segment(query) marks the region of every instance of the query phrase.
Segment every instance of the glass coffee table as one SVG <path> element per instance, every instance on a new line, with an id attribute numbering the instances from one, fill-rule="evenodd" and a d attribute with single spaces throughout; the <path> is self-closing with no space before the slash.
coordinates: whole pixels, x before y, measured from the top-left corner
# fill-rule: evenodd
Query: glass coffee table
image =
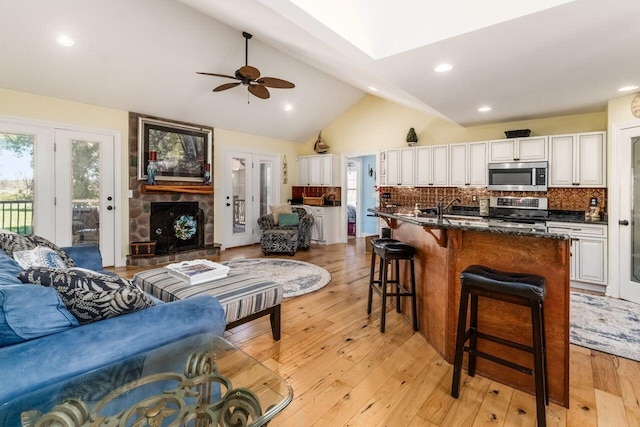
<path id="1" fill-rule="evenodd" d="M 22 426 L 219 426 L 261 426 L 266 424 L 289 404 L 293 397 L 293 390 L 281 377 L 221 337 L 207 334 L 189 337 L 68 380 L 23 397 L 12 405 L 10 416 L 19 419 Z"/>

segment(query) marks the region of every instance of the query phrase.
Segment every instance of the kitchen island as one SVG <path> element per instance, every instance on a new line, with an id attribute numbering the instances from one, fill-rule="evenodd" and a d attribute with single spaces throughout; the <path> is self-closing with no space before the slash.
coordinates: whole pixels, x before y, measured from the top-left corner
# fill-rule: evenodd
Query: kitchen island
<path id="1" fill-rule="evenodd" d="M 435 349 L 451 364 L 453 360 L 460 294 L 460 273 L 469 266 L 477 264 L 500 270 L 540 275 L 546 278 L 545 321 L 550 399 L 556 403 L 569 407 L 569 328 L 570 240 L 567 235 L 525 228 L 493 227 L 484 219 L 425 217 L 369 210 L 375 215 L 385 220 L 392 231 L 392 237 L 416 247 L 415 265 L 418 297 L 418 312 L 420 332 Z M 530 313 L 528 308 L 499 301 L 479 298 L 479 326 L 488 332 L 492 331 L 504 338 L 531 345 L 532 339 Z M 480 358 L 477 362 L 477 373 L 513 387 L 534 393 L 533 377 Z M 525 366 L 533 366 L 531 354 L 479 339 L 478 349 L 508 359 Z M 402 309 L 406 316 L 409 304 Z"/>

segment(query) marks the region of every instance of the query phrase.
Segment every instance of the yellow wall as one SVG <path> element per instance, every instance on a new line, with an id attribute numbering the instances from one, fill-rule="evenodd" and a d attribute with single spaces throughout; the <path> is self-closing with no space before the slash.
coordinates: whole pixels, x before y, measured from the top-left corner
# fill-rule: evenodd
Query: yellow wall
<path id="1" fill-rule="evenodd" d="M 322 139 L 331 147 L 329 152 L 343 154 L 406 146 L 405 138 L 409 128 L 414 127 L 419 139 L 418 145 L 446 144 L 504 138 L 504 130 L 531 129 L 531 136 L 606 130 L 607 126 L 607 113 L 603 112 L 503 123 L 499 123 L 465 128 L 451 122 L 372 96 L 368 96 L 328 126 L 322 130 Z M 313 154 L 313 144 L 317 137 L 308 140 L 300 154 Z"/>
<path id="2" fill-rule="evenodd" d="M 634 120 L 638 120 L 631 112 L 630 106 L 633 98 L 635 97 L 636 93 L 634 93 L 614 99 L 613 99 L 608 102 L 608 110 L 609 124 L 622 123 Z"/>

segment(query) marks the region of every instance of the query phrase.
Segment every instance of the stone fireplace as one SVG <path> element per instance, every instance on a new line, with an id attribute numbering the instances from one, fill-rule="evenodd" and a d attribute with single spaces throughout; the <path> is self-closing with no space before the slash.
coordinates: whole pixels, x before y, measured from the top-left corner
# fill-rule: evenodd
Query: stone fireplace
<path id="1" fill-rule="evenodd" d="M 214 201 L 213 194 L 201 194 L 179 190 L 182 185 L 199 186 L 196 182 L 171 181 L 169 186 L 175 186 L 176 191 L 158 192 L 142 191 L 146 182 L 138 180 L 138 147 L 137 138 L 139 113 L 129 113 L 129 187 L 131 194 L 129 201 L 129 243 L 156 241 L 156 252 L 154 256 L 127 256 L 127 265 L 147 266 L 200 258 L 216 254 L 219 246 L 214 244 Z M 191 221 L 195 221 L 197 225 L 194 234 L 190 231 Z M 183 238 L 176 235 L 175 224 L 179 221 L 178 232 Z M 164 220 L 151 217 L 164 216 Z M 159 228 L 161 233 L 156 233 Z"/>

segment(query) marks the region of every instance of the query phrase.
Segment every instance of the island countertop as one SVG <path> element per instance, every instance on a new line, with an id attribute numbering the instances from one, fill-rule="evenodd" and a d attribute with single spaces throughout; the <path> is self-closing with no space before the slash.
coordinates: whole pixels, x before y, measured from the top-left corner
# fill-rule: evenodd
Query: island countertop
<path id="1" fill-rule="evenodd" d="M 417 249 L 414 259 L 417 280 L 419 333 L 452 364 L 460 296 L 460 273 L 470 265 L 480 265 L 499 270 L 544 276 L 547 282 L 547 293 L 544 303 L 550 397 L 556 403 L 569 407 L 569 335 L 570 239 L 568 235 L 514 228 L 490 227 L 487 220 L 457 216 L 446 216 L 439 221 L 438 218 L 369 210 L 387 223 L 394 238 L 412 245 Z M 504 338 L 532 346 L 530 313 L 527 308 L 485 298 L 479 298 L 479 323 L 481 327 Z M 529 392 L 534 390 L 533 377 L 479 358 L 476 366 L 478 374 Z M 479 350 L 531 367 L 532 359 L 530 354 L 479 339 Z M 408 319 L 411 315 L 409 300 L 402 302 L 402 311 Z M 405 284 L 408 279 L 408 269 L 401 267 L 401 276 Z"/>

